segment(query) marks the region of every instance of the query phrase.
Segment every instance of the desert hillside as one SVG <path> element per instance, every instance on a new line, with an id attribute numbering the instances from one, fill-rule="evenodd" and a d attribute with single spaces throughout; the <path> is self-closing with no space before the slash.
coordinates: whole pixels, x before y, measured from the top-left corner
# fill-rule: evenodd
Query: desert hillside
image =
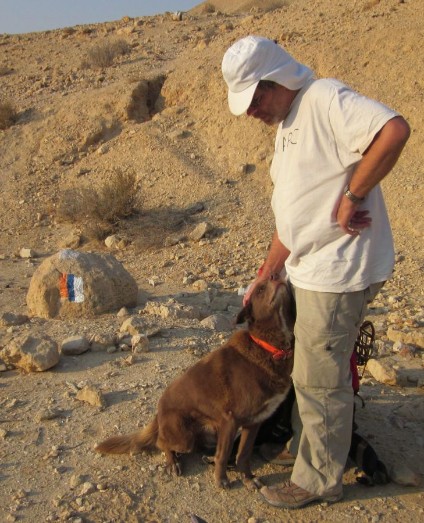
<path id="1" fill-rule="evenodd" d="M 375 320 L 381 347 L 394 345 L 387 333 L 391 326 L 423 337 L 423 247 L 424 63 L 422 59 L 424 0 L 287 1 L 219 0 L 203 3 L 183 14 L 172 13 L 21 35 L 0 34 L 0 181 L 2 189 L 0 212 L 0 314 L 28 315 L 26 296 L 33 273 L 44 259 L 64 248 L 115 255 L 136 280 L 139 290 L 138 314 L 148 300 L 201 298 L 209 306 L 217 296 L 228 300 L 222 311 L 229 319 L 240 301 L 236 291 L 251 281 L 266 254 L 273 228 L 270 198 L 272 187 L 268 174 L 275 131 L 248 117 L 232 117 L 227 106 L 227 94 L 220 70 L 223 53 L 236 40 L 251 33 L 275 39 L 321 77 L 335 77 L 400 112 L 408 121 L 413 132 L 398 164 L 382 184 L 394 234 L 397 256 L 396 271 L 378 302 Z M 257 493 L 247 495 L 240 485 L 228 492 L 216 492 L 209 469 L 196 462 L 187 477 L 168 479 L 162 471 L 160 456 L 100 460 L 91 450 L 97 439 L 118 430 L 131 431 L 151 416 L 160 392 L 178 372 L 223 341 L 226 335 L 202 328 L 198 323 L 149 318 L 149 327 L 163 334 L 151 338 L 151 352 L 138 362 L 122 363 L 120 353 L 93 352 L 67 359 L 46 373 L 24 374 L 0 362 L 1 418 L 0 453 L 1 521 L 159 522 L 186 521 L 195 512 L 211 523 L 222 521 L 258 523 L 286 521 L 421 521 L 424 505 L 420 488 L 391 485 L 370 490 L 356 486 L 352 471 L 346 500 L 333 507 L 314 506 L 291 515 L 264 505 Z M 413 466 L 422 461 L 424 416 L 399 420 L 394 413 L 406 400 L 422 400 L 422 387 L 385 387 L 370 380 L 366 389 L 370 413 L 363 415 L 367 433 L 373 436 L 381 453 Z M 0 322 L 0 349 L 20 334 L 49 335 L 58 342 L 71 335 L 116 334 L 122 321 L 115 313 L 97 318 L 65 321 L 32 317 L 22 325 Z M 116 202 L 113 195 L 102 211 L 95 213 L 105 184 L 119 188 L 124 179 L 133 183 L 118 214 L 106 213 Z M 110 398 L 106 409 L 76 403 L 73 393 L 87 383 L 94 384 Z M 284 473 L 266 465 L 268 483 L 280 480 Z M 52 419 L 34 416 L 49 407 L 62 413 Z M 389 443 L 377 430 L 386 422 L 384 433 L 394 433 Z M 205 235 L 195 239 L 192 231 L 205 224 Z M 415 362 L 422 361 L 422 346 L 414 346 Z M 104 240 L 114 234 L 120 241 L 110 248 Z M 204 281 L 203 295 L 192 283 Z M 94 490 L 80 491 L 89 482 Z"/>

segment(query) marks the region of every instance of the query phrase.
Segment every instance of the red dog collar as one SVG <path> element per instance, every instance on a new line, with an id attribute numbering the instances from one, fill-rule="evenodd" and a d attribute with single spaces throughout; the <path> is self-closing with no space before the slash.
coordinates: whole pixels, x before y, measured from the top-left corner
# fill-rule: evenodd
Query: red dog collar
<path id="1" fill-rule="evenodd" d="M 250 334 L 249 333 L 250 338 L 258 345 L 265 350 L 269 352 L 273 355 L 273 359 L 285 359 L 289 358 L 293 356 L 293 350 L 289 350 L 279 349 L 263 340 L 257 338 Z"/>

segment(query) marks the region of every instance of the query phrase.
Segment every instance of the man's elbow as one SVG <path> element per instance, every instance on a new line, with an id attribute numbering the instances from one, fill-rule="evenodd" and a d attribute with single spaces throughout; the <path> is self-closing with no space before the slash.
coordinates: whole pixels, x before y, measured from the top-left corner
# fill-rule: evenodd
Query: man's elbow
<path id="1" fill-rule="evenodd" d="M 400 150 L 404 147 L 410 136 L 411 132 L 410 127 L 406 120 L 401 116 L 397 116 L 390 120 L 386 125 L 390 125 L 390 130 L 392 137 L 393 142 L 397 144 Z"/>

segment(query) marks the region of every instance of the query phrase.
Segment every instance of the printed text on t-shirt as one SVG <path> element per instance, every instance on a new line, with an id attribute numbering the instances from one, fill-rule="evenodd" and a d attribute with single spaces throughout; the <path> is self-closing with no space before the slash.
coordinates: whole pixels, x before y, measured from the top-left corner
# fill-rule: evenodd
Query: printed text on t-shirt
<path id="1" fill-rule="evenodd" d="M 282 146 L 283 152 L 290 144 L 293 145 L 297 144 L 297 136 L 299 129 L 293 129 L 295 130 L 289 132 L 287 136 L 282 136 Z"/>

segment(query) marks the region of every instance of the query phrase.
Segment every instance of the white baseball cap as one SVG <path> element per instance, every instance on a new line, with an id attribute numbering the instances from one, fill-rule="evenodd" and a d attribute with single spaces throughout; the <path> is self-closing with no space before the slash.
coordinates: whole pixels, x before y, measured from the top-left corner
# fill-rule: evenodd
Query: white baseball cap
<path id="1" fill-rule="evenodd" d="M 306 66 L 298 62 L 280 46 L 274 41 L 263 37 L 253 36 L 247 36 L 234 43 L 225 53 L 222 62 L 222 72 L 228 87 L 228 100 L 230 111 L 235 115 L 240 115 L 246 112 L 250 104 L 259 81 L 264 80 L 273 81 L 291 90 L 301 89 L 310 78 L 314 75 L 313 71 Z"/>

